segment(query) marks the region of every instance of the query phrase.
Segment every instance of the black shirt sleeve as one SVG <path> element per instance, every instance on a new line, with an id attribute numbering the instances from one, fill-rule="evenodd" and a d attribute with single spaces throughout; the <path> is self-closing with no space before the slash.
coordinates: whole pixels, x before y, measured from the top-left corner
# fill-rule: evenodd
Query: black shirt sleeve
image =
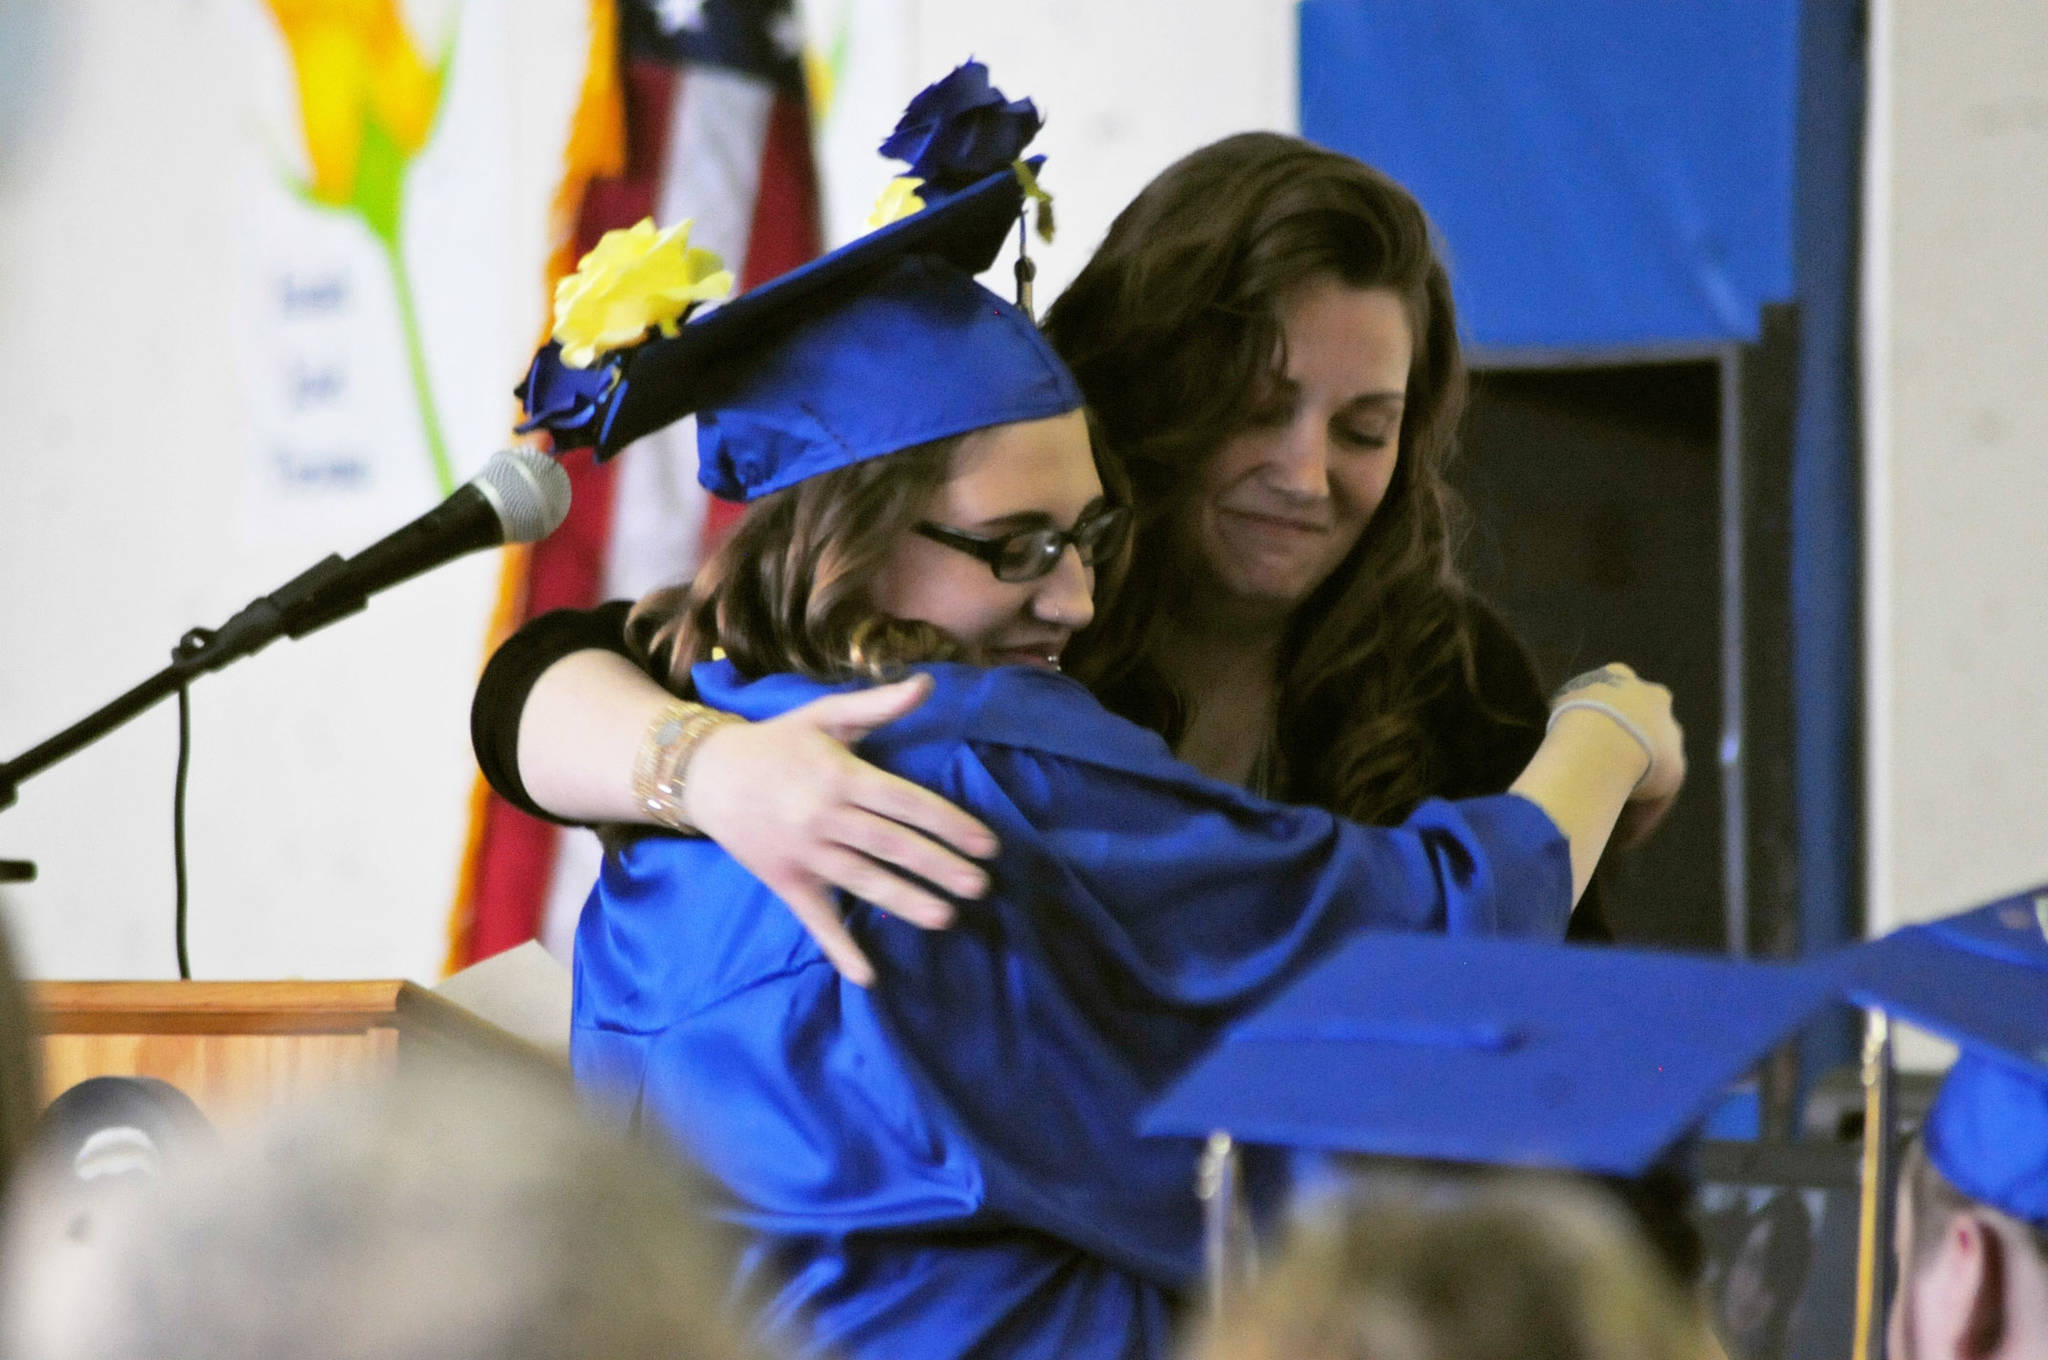
<path id="1" fill-rule="evenodd" d="M 1469 797 L 1501 792 L 1519 775 L 1543 740 L 1549 705 L 1528 652 L 1503 620 L 1487 604 L 1468 598 L 1466 609 L 1477 690 L 1453 695 L 1440 709 L 1435 724 L 1446 762 L 1446 797 Z"/>
<path id="2" fill-rule="evenodd" d="M 1438 793 L 1450 799 L 1502 792 L 1518 776 L 1544 738 L 1549 700 L 1528 652 L 1506 623 L 1486 604 L 1470 596 L 1465 604 L 1472 637 L 1476 693 L 1461 690 L 1438 704 L 1430 720 L 1441 744 L 1446 778 Z M 517 764 L 518 725 L 528 695 L 541 674 L 559 659 L 579 650 L 605 650 L 633 659 L 624 633 L 631 602 L 618 599 L 590 610 L 555 609 L 528 622 L 494 652 L 479 681 L 471 709 L 472 745 L 481 770 L 490 786 L 514 806 L 543 820 L 569 825 L 533 803 L 520 779 Z M 1568 939 L 1609 943 L 1615 938 L 1605 910 L 1601 871 L 1596 871 L 1571 918 Z"/>
<path id="3" fill-rule="evenodd" d="M 1544 739 L 1550 700 L 1526 647 L 1492 608 L 1473 596 L 1466 601 L 1477 688 L 1476 694 L 1461 694 L 1441 706 L 1434 723 L 1446 760 L 1448 777 L 1443 796 L 1457 798 L 1501 792 L 1517 778 Z M 1572 916 L 1567 938 L 1581 942 L 1612 943 L 1615 937 L 1606 909 L 1602 872 L 1597 869 Z"/>
<path id="4" fill-rule="evenodd" d="M 480 769 L 491 787 L 511 804 L 532 815 L 559 824 L 572 824 L 545 811 L 531 800 L 518 774 L 517 751 L 520 719 L 529 694 L 542 673 L 567 655 L 582 650 L 605 650 L 633 659 L 625 638 L 625 621 L 632 602 L 618 599 L 591 610 L 557 609 L 528 621 L 493 653 L 480 679 L 471 705 L 471 741 Z"/>

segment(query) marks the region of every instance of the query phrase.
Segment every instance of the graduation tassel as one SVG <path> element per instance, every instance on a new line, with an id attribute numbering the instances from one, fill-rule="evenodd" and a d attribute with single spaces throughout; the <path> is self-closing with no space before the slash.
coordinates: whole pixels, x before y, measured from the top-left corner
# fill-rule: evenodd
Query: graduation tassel
<path id="1" fill-rule="evenodd" d="M 1020 204 L 1018 221 L 1019 239 L 1019 256 L 1015 266 L 1017 285 L 1016 306 L 1035 322 L 1033 286 L 1036 270 L 1035 264 L 1029 257 L 1025 213 L 1026 205 L 1035 207 L 1036 228 L 1040 239 L 1049 244 L 1054 240 L 1054 225 L 1052 213 L 1052 196 L 1039 184 L 1032 164 L 1020 158 L 1010 164 L 1024 197 L 1024 203 Z"/>
<path id="2" fill-rule="evenodd" d="M 1026 317 L 1035 322 L 1033 284 L 1036 272 L 1035 263 L 1029 258 L 1027 234 L 1023 215 L 1020 210 L 1018 221 L 1019 239 L 1019 255 L 1014 267 L 1017 287 L 1016 304 Z"/>
<path id="3" fill-rule="evenodd" d="M 1197 1165 L 1196 1194 L 1202 1205 L 1204 1274 L 1207 1309 L 1212 1324 L 1219 1323 L 1231 1300 L 1247 1286 L 1256 1268 L 1249 1207 L 1241 1184 L 1241 1163 L 1237 1145 L 1230 1134 L 1220 1129 L 1209 1134 Z"/>
<path id="4" fill-rule="evenodd" d="M 1875 1008 L 1867 1012 L 1861 1074 L 1865 1100 L 1858 1237 L 1853 1360 L 1884 1360 L 1888 1265 L 1891 1251 L 1892 1187 L 1891 1150 L 1894 1096 L 1891 1040 L 1888 1016 Z"/>

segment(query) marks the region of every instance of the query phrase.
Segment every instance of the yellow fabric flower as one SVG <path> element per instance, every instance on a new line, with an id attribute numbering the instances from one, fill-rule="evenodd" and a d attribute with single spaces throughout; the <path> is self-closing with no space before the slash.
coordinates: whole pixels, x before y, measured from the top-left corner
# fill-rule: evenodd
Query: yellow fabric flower
<path id="1" fill-rule="evenodd" d="M 572 368 L 587 368 L 602 355 L 638 342 L 650 327 L 659 327 L 664 335 L 674 335 L 682 318 L 699 302 L 725 298 L 732 289 L 733 277 L 713 251 L 688 246 L 691 220 L 659 232 L 649 217 L 630 227 L 606 232 L 573 273 L 559 281 L 555 290 L 553 338 L 560 343 L 563 362 Z"/>
<path id="2" fill-rule="evenodd" d="M 925 201 L 916 192 L 925 182 L 922 178 L 904 176 L 892 179 L 882 192 L 866 221 L 867 228 L 876 229 L 915 214 L 926 206 Z"/>

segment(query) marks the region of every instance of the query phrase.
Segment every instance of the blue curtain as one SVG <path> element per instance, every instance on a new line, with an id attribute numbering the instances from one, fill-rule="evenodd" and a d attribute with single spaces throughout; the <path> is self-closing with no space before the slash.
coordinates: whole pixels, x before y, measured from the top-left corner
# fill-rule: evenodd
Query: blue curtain
<path id="1" fill-rule="evenodd" d="M 1446 238 L 1469 342 L 1478 348 L 1632 351 L 1756 338 L 1759 306 L 1793 294 L 1793 192 L 1800 37 L 1797 0 L 1328 0 L 1304 0 L 1300 7 L 1302 129 L 1307 137 L 1378 165 L 1418 194 Z"/>

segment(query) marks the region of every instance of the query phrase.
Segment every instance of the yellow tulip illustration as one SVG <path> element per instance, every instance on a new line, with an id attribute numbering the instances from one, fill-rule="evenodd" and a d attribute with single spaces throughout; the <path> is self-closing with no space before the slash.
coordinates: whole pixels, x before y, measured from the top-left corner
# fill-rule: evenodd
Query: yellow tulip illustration
<path id="1" fill-rule="evenodd" d="M 437 481 L 445 495 L 455 485 L 431 390 L 410 282 L 401 247 L 405 176 L 410 165 L 430 139 L 442 99 L 447 58 L 431 67 L 417 49 L 393 0 L 265 0 L 289 47 L 295 73 L 301 122 L 313 174 L 299 189 L 307 201 L 358 217 L 381 246 L 391 270 L 413 385 Z"/>

